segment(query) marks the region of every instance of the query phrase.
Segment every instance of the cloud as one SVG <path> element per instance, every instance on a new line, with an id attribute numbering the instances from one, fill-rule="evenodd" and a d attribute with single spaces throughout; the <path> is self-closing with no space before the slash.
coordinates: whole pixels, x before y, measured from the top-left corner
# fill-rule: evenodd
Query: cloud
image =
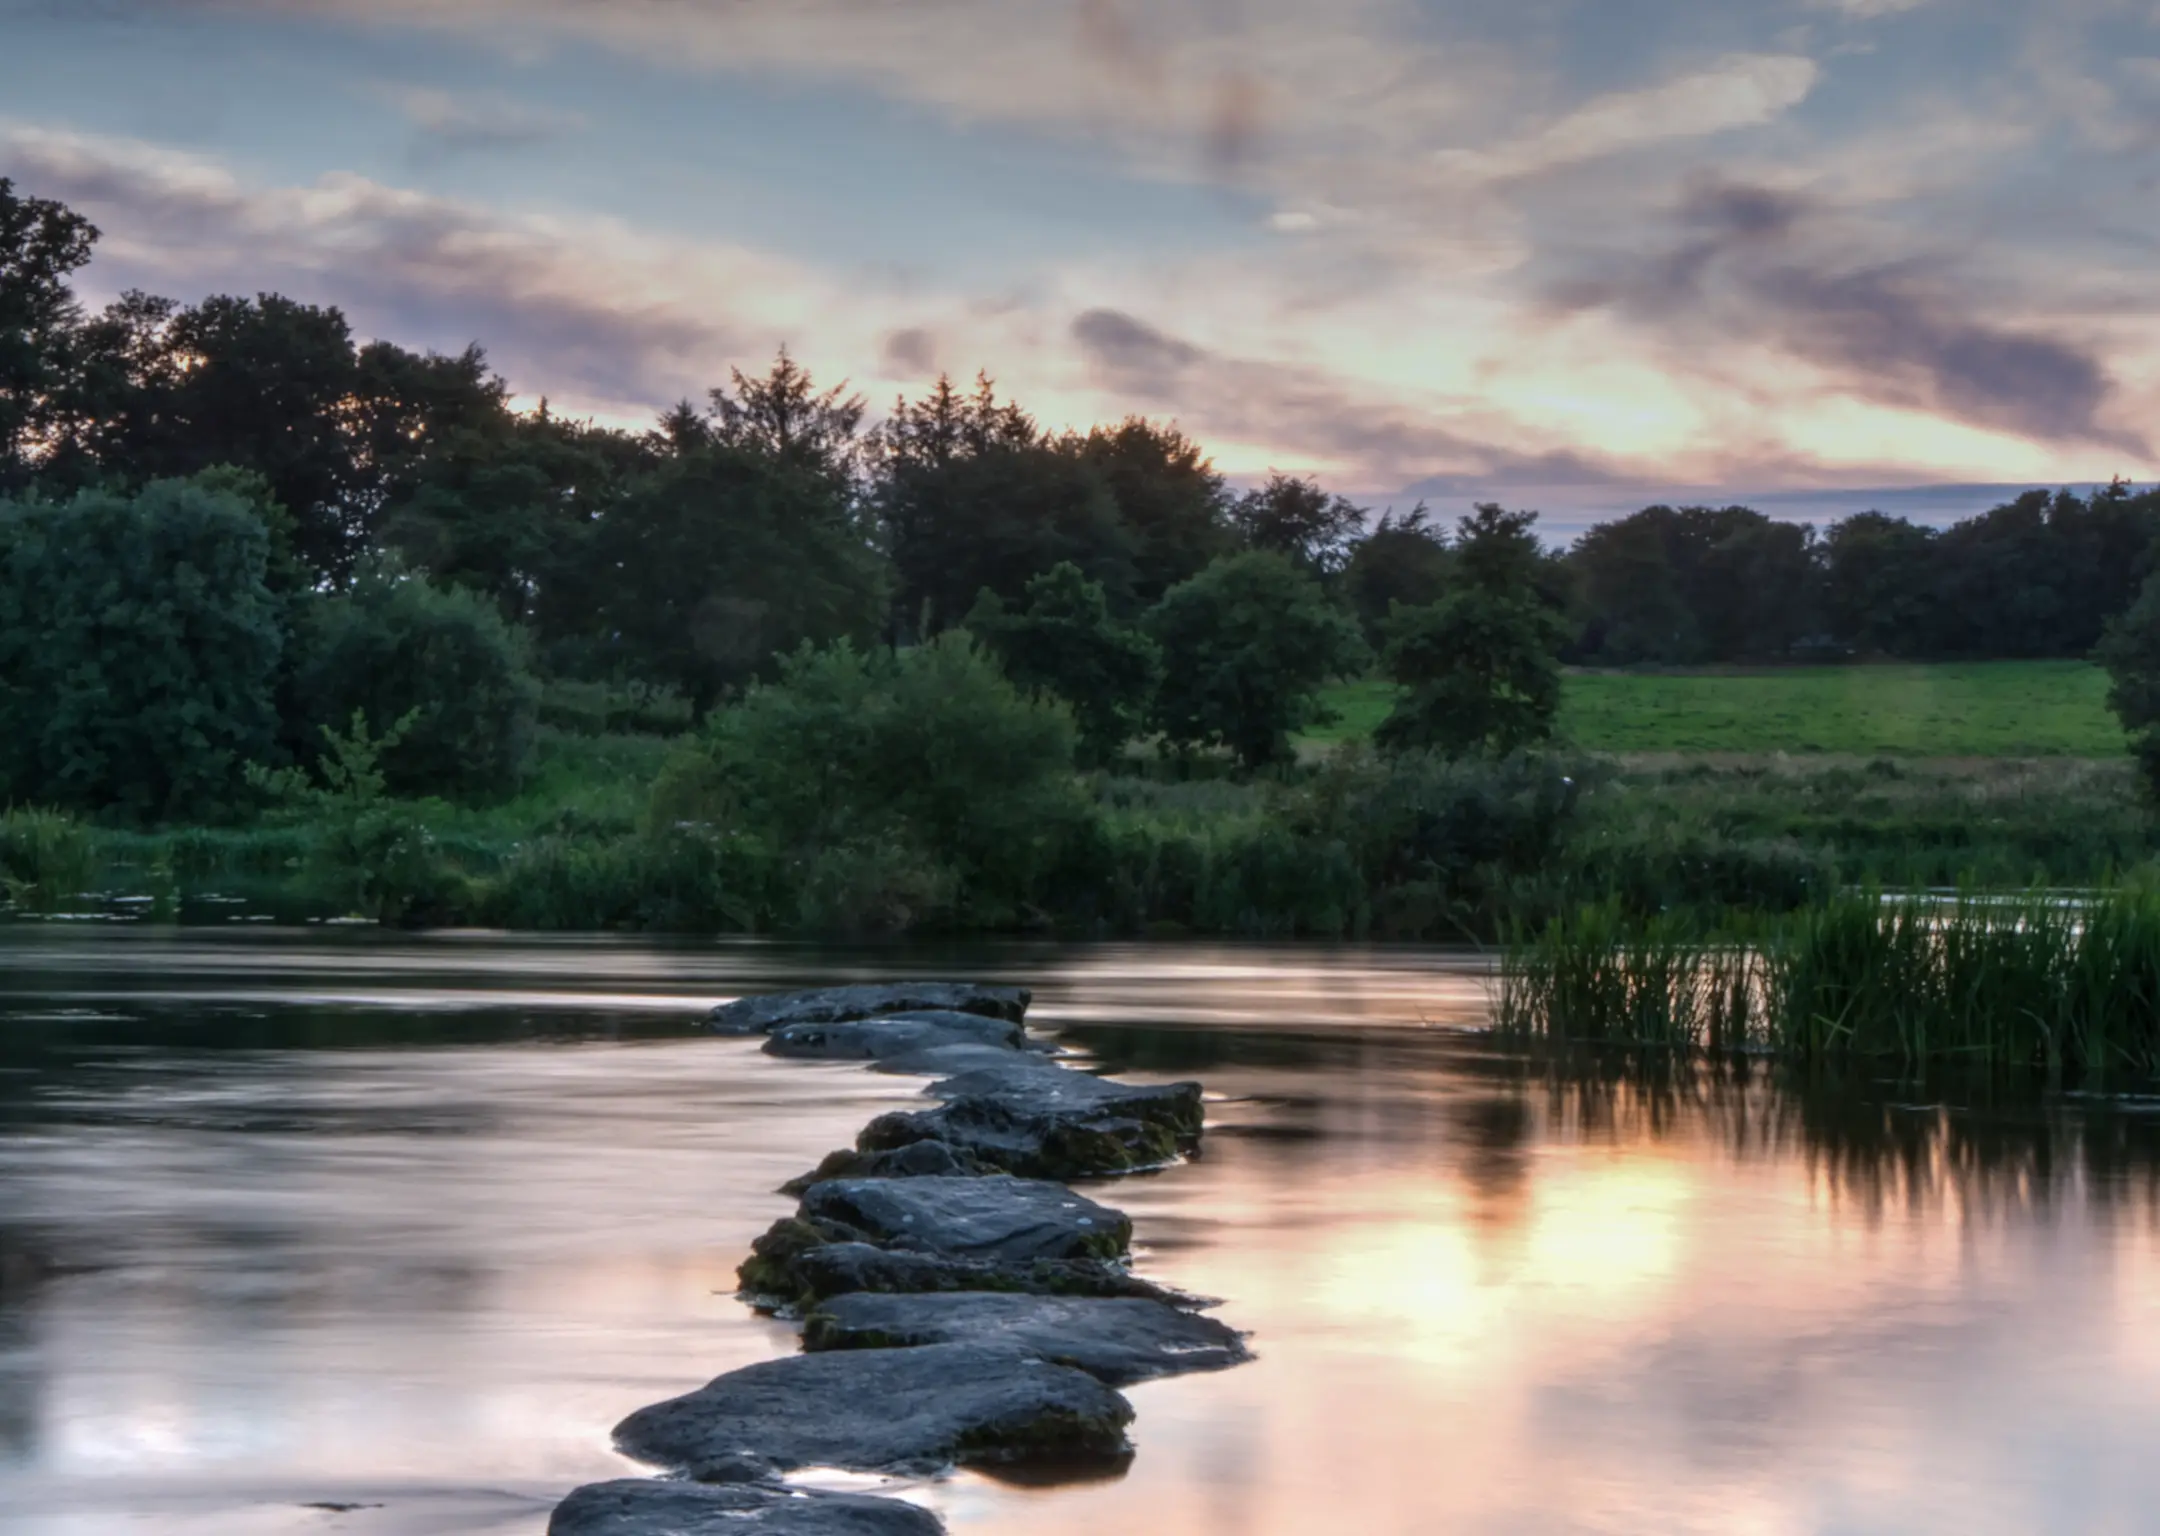
<path id="1" fill-rule="evenodd" d="M 500 96 L 455 94 L 440 89 L 421 87 L 388 87 L 383 92 L 413 127 L 415 157 L 424 161 L 468 153 L 527 148 L 547 142 L 584 123 L 582 115 L 541 109 Z"/>
<path id="2" fill-rule="evenodd" d="M 1821 76 L 1817 65 L 1809 58 L 1790 55 L 1743 55 L 1725 58 L 1708 69 L 1644 89 L 1600 96 L 1527 136 L 1491 149 L 1443 156 L 1443 163 L 1482 179 L 1510 178 L 1619 155 L 1680 139 L 1697 138 L 1768 123 L 1805 100 Z"/>
<path id="3" fill-rule="evenodd" d="M 1678 210 L 1679 237 L 1660 252 L 1599 258 L 1597 271 L 1552 285 L 1549 298 L 1558 311 L 1610 310 L 1688 346 L 1768 344 L 1825 371 L 1819 385 L 1879 403 L 1920 410 L 2042 442 L 2103 444 L 2145 460 L 2150 445 L 2110 419 L 2115 383 L 2096 347 L 2065 329 L 2000 321 L 2001 306 L 1949 255 L 1926 253 L 1870 259 L 1826 207 L 1796 192 L 1756 185 L 1711 182 L 1696 186 Z"/>

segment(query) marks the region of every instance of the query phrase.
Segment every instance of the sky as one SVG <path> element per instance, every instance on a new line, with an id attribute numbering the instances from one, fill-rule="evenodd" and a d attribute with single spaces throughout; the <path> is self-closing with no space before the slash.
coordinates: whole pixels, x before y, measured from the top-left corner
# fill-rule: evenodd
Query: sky
<path id="1" fill-rule="evenodd" d="M 360 335 L 450 351 L 477 340 L 525 403 L 629 425 L 789 350 L 821 380 L 847 380 L 875 405 L 981 369 L 1053 428 L 1142 414 L 1179 421 L 1232 476 L 1306 472 L 1362 499 L 1543 506 L 1562 523 L 1651 501 L 1756 499 L 1797 517 L 1882 505 L 1936 520 L 1990 504 L 2004 488 L 2160 475 L 2160 291 L 2151 280 L 2160 190 L 2160 0 L 651 0 L 0 0 L 0 175 L 86 211 L 105 233 L 84 294 L 278 291 L 344 309 Z"/>

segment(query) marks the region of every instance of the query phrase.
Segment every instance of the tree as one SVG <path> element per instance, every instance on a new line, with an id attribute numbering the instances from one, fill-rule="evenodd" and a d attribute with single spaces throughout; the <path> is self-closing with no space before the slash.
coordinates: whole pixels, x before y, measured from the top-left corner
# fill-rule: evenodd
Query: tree
<path id="1" fill-rule="evenodd" d="M 1508 513 L 1488 504 L 1460 522 L 1456 546 L 1458 583 L 1439 601 L 1422 607 L 1396 607 L 1390 620 L 1383 666 L 1406 692 L 1375 734 L 1383 750 L 1436 749 L 1451 757 L 1486 751 L 1505 754 L 1549 739 L 1560 698 L 1559 649 L 1569 634 L 1565 620 L 1538 590 L 1536 576 L 1541 556 L 1533 531 L 1535 513 Z"/>
<path id="2" fill-rule="evenodd" d="M 1342 590 L 1370 643 L 1384 644 L 1384 627 L 1394 606 L 1420 607 L 1438 600 L 1446 586 L 1452 563 L 1445 531 L 1433 525 L 1422 502 L 1401 520 L 1386 511 L 1371 532 L 1354 545 L 1343 573 Z"/>
<path id="3" fill-rule="evenodd" d="M 1019 601 L 1030 579 L 1066 561 L 1104 588 L 1115 609 L 1127 605 L 1133 586 L 1133 550 L 1109 486 L 1091 462 L 1046 441 L 1019 406 L 997 400 L 992 382 L 984 376 L 972 395 L 961 396 L 944 378 L 920 402 L 900 402 L 869 445 L 874 474 L 872 497 L 896 576 L 895 617 L 899 634 L 934 633 L 962 622 L 983 588 L 1008 602 Z"/>
<path id="4" fill-rule="evenodd" d="M 1230 515 L 1245 548 L 1281 554 L 1310 574 L 1325 576 L 1338 572 L 1348 559 L 1351 541 L 1362 524 L 1363 514 L 1355 504 L 1338 495 L 1329 495 L 1315 480 L 1271 473 L 1264 485 L 1239 497 Z"/>
<path id="5" fill-rule="evenodd" d="M 1933 530 L 1878 512 L 1865 512 L 1831 524 L 1821 545 L 1824 618 L 1832 637 L 1865 653 L 1907 656 L 1927 654 L 1937 628 Z"/>
<path id="6" fill-rule="evenodd" d="M 347 592 L 313 597 L 297 624 L 294 691 L 299 716 L 288 724 L 303 755 L 360 715 L 395 738 L 382 742 L 381 766 L 388 787 L 400 794 L 483 800 L 515 789 L 529 761 L 540 691 L 530 667 L 527 643 L 482 595 L 437 586 L 382 561 L 360 567 Z"/>
<path id="7" fill-rule="evenodd" d="M 857 473 L 860 449 L 859 433 L 867 402 L 859 395 L 848 395 L 846 382 L 820 392 L 809 374 L 782 348 L 764 378 L 753 378 L 731 369 L 732 389 L 715 389 L 709 393 L 713 411 L 713 438 L 730 446 L 764 455 L 788 467 L 828 477 L 841 487 L 851 487 Z"/>
<path id="8" fill-rule="evenodd" d="M 700 719 L 727 693 L 768 672 L 776 656 L 804 644 L 869 638 L 883 616 L 882 572 L 848 501 L 827 475 L 743 447 L 717 442 L 659 465 L 633 482 L 596 528 L 592 542 L 602 621 L 615 664 L 634 677 L 680 687 Z"/>
<path id="9" fill-rule="evenodd" d="M 1195 575 L 1235 544 L 1223 482 L 1200 446 L 1176 428 L 1134 416 L 1112 427 L 1093 426 L 1084 437 L 1068 437 L 1062 446 L 1092 468 L 1108 488 L 1131 551 L 1131 597 L 1138 607 L 1152 606 L 1172 586 Z"/>
<path id="10" fill-rule="evenodd" d="M 0 501 L 0 798 L 116 812 L 131 819 L 212 819 L 238 804 L 245 765 L 274 755 L 278 736 L 274 692 L 284 645 L 282 605 L 265 582 L 273 548 L 270 533 L 241 498 L 198 484 L 168 481 L 150 485 L 135 496 L 90 491 L 69 502 Z"/>
<path id="11" fill-rule="evenodd" d="M 1148 628 L 1163 654 L 1163 677 L 1151 714 L 1169 746 L 1182 751 L 1205 746 L 1225 746 L 1247 767 L 1261 767 L 1288 758 L 1292 732 L 1328 718 L 1316 696 L 1321 685 L 1360 666 L 1367 654 L 1353 621 L 1330 600 L 1314 578 L 1279 552 L 1253 551 L 1220 560 L 1199 575 L 1172 589 L 1148 618 Z"/>
<path id="12" fill-rule="evenodd" d="M 0 494 L 27 483 L 55 423 L 55 394 L 64 384 L 72 335 L 81 315 L 67 278 L 88 261 L 99 233 L 87 220 L 57 202 L 20 195 L 11 180 L 0 176 Z"/>
<path id="13" fill-rule="evenodd" d="M 2094 656 L 2110 674 L 2109 706 L 2121 722 L 2150 793 L 2160 798 L 2160 572 L 2148 578 L 2132 607 L 2109 623 Z"/>
<path id="14" fill-rule="evenodd" d="M 994 594 L 985 589 L 966 627 L 997 656 L 1010 680 L 1025 690 L 1062 699 L 1074 712 L 1082 757 L 1093 766 L 1113 763 L 1140 728 L 1161 662 L 1155 645 L 1143 634 L 1114 623 L 1102 588 L 1070 563 L 1062 563 L 1027 583 L 1027 607 L 1013 612 Z"/>

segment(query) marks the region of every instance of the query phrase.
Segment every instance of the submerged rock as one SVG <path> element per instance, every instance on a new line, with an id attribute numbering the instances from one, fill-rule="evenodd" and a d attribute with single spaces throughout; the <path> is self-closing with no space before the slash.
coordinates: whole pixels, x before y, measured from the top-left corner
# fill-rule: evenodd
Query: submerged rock
<path id="1" fill-rule="evenodd" d="M 763 1048 L 767 1054 L 786 1057 L 853 1060 L 877 1060 L 940 1047 L 977 1047 L 997 1053 L 981 1060 L 984 1067 L 998 1064 L 997 1057 L 1014 1057 L 1026 1039 L 1024 1027 L 1012 1020 L 946 1010 L 832 1023 L 797 1022 L 772 1029 Z"/>
<path id="2" fill-rule="evenodd" d="M 1054 1183 L 997 1175 L 984 1177 L 940 1177 L 831 1180 L 813 1185 L 802 1193 L 801 1216 L 832 1238 L 861 1237 L 883 1246 L 968 1258 L 1007 1260 L 1118 1258 L 1125 1252 L 1132 1232 L 1129 1218 Z"/>
<path id="3" fill-rule="evenodd" d="M 940 1536 L 943 1523 L 927 1510 L 895 1500 L 846 1494 L 799 1491 L 775 1486 L 716 1485 L 644 1479 L 621 1479 L 577 1488 L 556 1507 L 547 1529 L 548 1536 Z"/>
<path id="4" fill-rule="evenodd" d="M 1029 989 L 947 981 L 921 981 L 851 985 L 782 994 L 750 996 L 713 1008 L 706 1022 L 717 1033 L 733 1035 L 763 1034 L 788 1024 L 845 1022 L 921 1010 L 947 1010 L 1019 1022 L 1033 997 Z"/>
<path id="5" fill-rule="evenodd" d="M 852 1350 L 771 1360 L 729 1373 L 697 1391 L 632 1413 L 616 1429 L 616 1442 L 628 1456 L 692 1475 L 711 1463 L 738 1469 L 746 1460 L 782 1471 L 815 1466 L 861 1471 L 924 1474 L 958 1463 L 1060 1462 L 1118 1458 L 1129 1451 L 1123 1432 L 1133 1417 L 1129 1403 L 1091 1376 L 1008 1346 L 952 1343 L 906 1349 Z"/>
<path id="6" fill-rule="evenodd" d="M 1220 1321 L 1149 1300 L 978 1293 L 896 1295 L 860 1293 L 838 1295 L 819 1304 L 805 1319 L 804 1346 L 812 1351 L 917 1347 L 961 1341 L 1014 1345 L 1057 1365 L 1073 1367 L 1113 1386 L 1184 1372 L 1227 1368 L 1250 1358 L 1241 1335 Z"/>
<path id="7" fill-rule="evenodd" d="M 1117 1263 L 1100 1259 L 1007 1261 L 962 1258 L 880 1247 L 860 1241 L 824 1242 L 808 1224 L 793 1220 L 779 1224 L 755 1243 L 753 1254 L 738 1271 L 745 1292 L 783 1306 L 808 1307 L 828 1297 L 859 1293 L 918 1294 L 952 1292 L 982 1292 L 1092 1297 L 1136 1297 L 1188 1309 L 1209 1304 L 1133 1275 Z"/>
<path id="8" fill-rule="evenodd" d="M 1030 1039 L 1017 1051 L 970 1043 L 941 1044 L 882 1057 L 871 1063 L 871 1071 L 889 1074 L 922 1076 L 942 1079 L 982 1070 L 1060 1071 L 1066 1069 L 1055 1059 L 1053 1047 Z"/>

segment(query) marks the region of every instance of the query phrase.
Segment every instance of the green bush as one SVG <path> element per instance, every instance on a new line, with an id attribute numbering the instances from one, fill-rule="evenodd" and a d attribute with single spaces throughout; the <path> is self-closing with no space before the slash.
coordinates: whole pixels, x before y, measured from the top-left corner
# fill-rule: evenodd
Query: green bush
<path id="1" fill-rule="evenodd" d="M 656 828 L 690 823 L 763 840 L 780 861 L 784 923 L 823 927 L 916 926 L 926 921 L 1011 922 L 1032 903 L 1036 883 L 1087 810 L 1072 770 L 1075 733 L 1064 709 L 1022 696 L 969 637 L 957 633 L 898 653 L 862 653 L 845 643 L 823 650 L 806 647 L 783 661 L 777 682 L 755 686 L 671 758 L 653 792 L 652 819 Z"/>
<path id="2" fill-rule="evenodd" d="M 264 581 L 272 544 L 263 524 L 239 498 L 184 481 L 155 482 L 133 497 L 94 491 L 67 503 L 0 502 L 0 795 L 143 820 L 180 816 L 212 820 L 239 804 L 244 765 L 271 756 L 276 746 L 275 685 L 283 647 L 280 605 Z"/>
<path id="3" fill-rule="evenodd" d="M 522 634 L 508 626 L 485 598 L 463 589 L 446 590 L 379 565 L 362 573 L 348 593 L 312 599 L 301 613 L 298 663 L 293 688 L 302 754 L 319 745 L 323 729 L 342 728 L 357 710 L 382 725 L 412 719 L 382 760 L 389 792 L 477 800 L 514 790 L 529 761 L 540 694 Z"/>

